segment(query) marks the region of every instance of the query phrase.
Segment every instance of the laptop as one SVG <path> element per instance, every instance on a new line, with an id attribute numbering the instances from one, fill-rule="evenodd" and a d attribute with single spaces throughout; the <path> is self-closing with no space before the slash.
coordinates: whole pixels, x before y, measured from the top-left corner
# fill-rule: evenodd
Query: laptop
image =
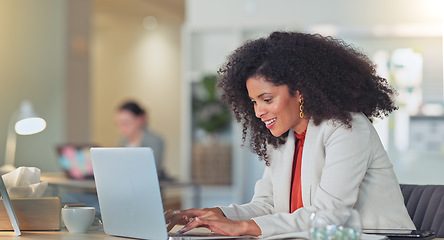
<path id="1" fill-rule="evenodd" d="M 142 239 L 168 240 L 221 239 L 253 239 L 255 238 L 245 236 L 237 237 L 233 237 L 210 234 L 201 235 L 173 234 L 168 235 L 166 228 L 166 223 L 164 217 L 164 212 L 153 152 L 151 148 L 93 148 L 90 149 L 95 181 L 104 230 L 106 234 L 110 235 Z"/>
<path id="2" fill-rule="evenodd" d="M 3 202 L 14 231 L 17 236 L 21 236 L 21 232 L 19 228 L 19 224 L 14 210 L 5 185 L 2 177 L 0 175 L 0 192 Z"/>

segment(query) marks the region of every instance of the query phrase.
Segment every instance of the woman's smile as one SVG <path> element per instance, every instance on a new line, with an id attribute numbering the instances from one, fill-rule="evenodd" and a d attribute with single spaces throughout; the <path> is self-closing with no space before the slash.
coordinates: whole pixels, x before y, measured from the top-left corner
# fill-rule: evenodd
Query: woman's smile
<path id="1" fill-rule="evenodd" d="M 263 122 L 265 123 L 267 128 L 269 129 L 272 128 L 272 127 L 274 124 L 276 120 L 276 118 L 272 118 L 274 119 L 267 120 Z"/>

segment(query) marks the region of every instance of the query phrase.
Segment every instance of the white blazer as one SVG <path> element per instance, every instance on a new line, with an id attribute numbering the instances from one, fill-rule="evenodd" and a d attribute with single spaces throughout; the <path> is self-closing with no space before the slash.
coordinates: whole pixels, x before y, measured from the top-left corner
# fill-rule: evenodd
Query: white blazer
<path id="1" fill-rule="evenodd" d="M 251 202 L 243 205 L 234 204 L 227 207 L 220 207 L 227 217 L 234 220 L 244 220 L 253 219 L 261 229 L 263 237 L 290 232 L 308 231 L 310 215 L 318 209 L 326 209 L 346 207 L 357 209 L 361 216 L 363 228 L 388 228 L 395 229 L 399 228 L 416 229 L 407 212 L 399 184 L 387 155 L 373 126 L 364 114 L 352 114 L 353 118 L 351 130 L 342 124 L 331 121 L 325 121 L 316 127 L 311 120 L 307 129 L 302 158 L 301 177 L 303 207 L 290 214 L 290 187 L 295 141 L 294 132 L 290 131 L 287 141 L 282 147 L 270 150 L 270 166 L 266 167 L 262 178 L 256 183 L 254 196 Z"/>

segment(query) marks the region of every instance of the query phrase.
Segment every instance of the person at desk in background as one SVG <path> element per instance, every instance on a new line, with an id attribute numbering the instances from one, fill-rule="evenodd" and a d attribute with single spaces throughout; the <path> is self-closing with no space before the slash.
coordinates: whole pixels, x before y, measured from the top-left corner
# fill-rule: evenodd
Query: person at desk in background
<path id="1" fill-rule="evenodd" d="M 224 235 L 241 235 L 268 236 L 292 232 L 307 231 L 309 227 L 310 215 L 318 209 L 356 208 L 362 219 L 362 228 L 415 229 L 404 204 L 400 187 L 387 154 L 372 123 L 372 119 L 385 117 L 397 109 L 392 98 L 395 92 L 384 79 L 376 75 L 375 66 L 366 56 L 342 41 L 319 35 L 294 32 L 274 32 L 270 36 L 248 42 L 233 52 L 220 70 L 218 86 L 222 92 L 222 99 L 230 105 L 235 117 L 243 125 L 243 141 L 249 140 L 251 149 L 265 162 L 266 166 L 263 176 L 256 184 L 255 193 L 251 202 L 243 205 L 234 204 L 224 207 L 168 211 L 164 214 L 170 231 L 176 224 L 186 224 L 179 232 L 183 233 L 197 227 L 204 227 Z"/>
<path id="2" fill-rule="evenodd" d="M 116 116 L 117 125 L 120 133 L 123 137 L 119 142 L 119 146 L 126 147 L 149 147 L 153 149 L 159 179 L 164 179 L 166 177 L 162 167 L 164 147 L 164 141 L 160 136 L 148 129 L 147 113 L 139 104 L 133 101 L 129 101 L 123 103 L 118 109 Z"/>

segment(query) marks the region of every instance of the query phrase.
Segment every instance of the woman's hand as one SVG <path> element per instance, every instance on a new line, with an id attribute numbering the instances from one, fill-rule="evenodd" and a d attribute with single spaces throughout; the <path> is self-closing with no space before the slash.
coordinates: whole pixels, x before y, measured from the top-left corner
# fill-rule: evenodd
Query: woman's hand
<path id="1" fill-rule="evenodd" d="M 197 227 L 205 227 L 218 234 L 231 236 L 246 235 L 258 236 L 261 234 L 261 230 L 253 220 L 241 221 L 234 221 L 229 219 L 225 217 L 222 211 L 218 208 L 209 208 L 205 209 L 192 209 L 180 211 L 168 212 L 164 215 L 168 224 L 168 231 L 172 229 L 176 224 L 186 224 L 182 229 L 178 231 L 179 234 L 184 233 L 188 231 Z"/>
<path id="2" fill-rule="evenodd" d="M 166 223 L 168 224 L 167 231 L 169 231 L 176 225 L 185 225 L 189 223 L 193 218 L 201 216 L 207 213 L 211 212 L 214 214 L 224 216 L 223 212 L 218 208 L 206 208 L 202 209 L 198 209 L 178 210 L 175 211 L 169 210 L 164 213 Z"/>

